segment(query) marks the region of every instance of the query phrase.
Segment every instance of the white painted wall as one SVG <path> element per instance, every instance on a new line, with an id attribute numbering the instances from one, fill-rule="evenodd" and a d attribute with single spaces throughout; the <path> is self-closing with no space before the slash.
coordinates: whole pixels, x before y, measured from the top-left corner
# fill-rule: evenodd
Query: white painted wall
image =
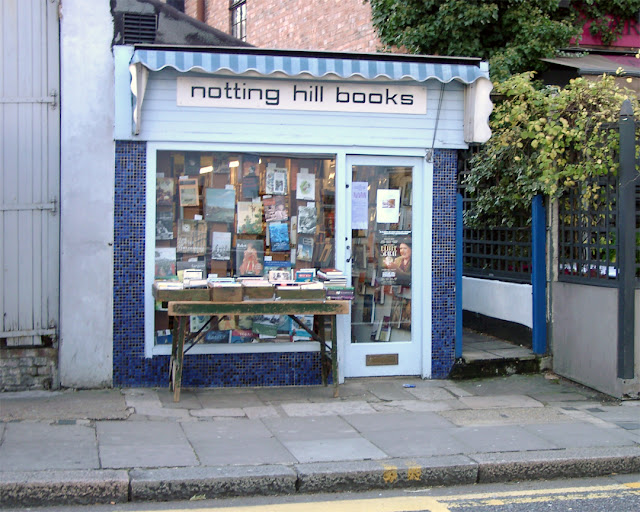
<path id="1" fill-rule="evenodd" d="M 112 386 L 113 338 L 112 334 L 113 304 L 113 226 L 115 148 L 113 138 L 114 116 L 114 65 L 110 46 L 113 35 L 113 26 L 109 2 L 87 2 L 83 0 L 63 0 L 61 11 L 61 218 L 60 377 L 61 385 L 67 387 L 95 387 Z"/>
<path id="2" fill-rule="evenodd" d="M 492 280 L 463 277 L 462 287 L 463 291 L 462 306 L 464 310 L 482 314 L 486 316 L 517 323 L 533 328 L 532 313 L 532 286 L 528 284 L 521 284 Z"/>

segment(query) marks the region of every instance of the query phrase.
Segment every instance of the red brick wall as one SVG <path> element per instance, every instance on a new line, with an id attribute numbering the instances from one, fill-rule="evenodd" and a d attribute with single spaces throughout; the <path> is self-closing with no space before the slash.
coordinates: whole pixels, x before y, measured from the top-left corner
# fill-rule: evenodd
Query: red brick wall
<path id="1" fill-rule="evenodd" d="M 266 48 L 318 50 L 359 52 L 374 52 L 379 49 L 380 45 L 371 22 L 371 8 L 369 4 L 359 0 L 247 0 L 247 42 L 256 46 Z M 206 21 L 210 26 L 230 33 L 230 21 L 229 0 L 205 0 Z M 194 17 L 197 0 L 185 0 L 185 12 Z"/>

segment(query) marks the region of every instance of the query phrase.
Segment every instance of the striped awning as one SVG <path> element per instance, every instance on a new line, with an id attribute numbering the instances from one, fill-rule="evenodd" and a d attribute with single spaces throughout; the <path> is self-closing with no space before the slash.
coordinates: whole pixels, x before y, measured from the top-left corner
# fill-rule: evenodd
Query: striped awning
<path id="1" fill-rule="evenodd" d="M 253 71 L 265 76 L 278 73 L 291 77 L 303 75 L 309 75 L 315 78 L 322 78 L 330 75 L 345 79 L 360 77 L 367 79 L 413 80 L 422 82 L 433 78 L 445 84 L 454 80 L 467 84 L 473 83 L 480 78 L 489 78 L 488 70 L 476 59 L 418 58 L 387 54 L 373 55 L 368 53 L 365 58 L 357 58 L 358 54 L 343 54 L 327 53 L 327 57 L 318 56 L 319 52 L 301 52 L 297 55 L 286 52 L 280 53 L 276 51 L 266 53 L 248 52 L 217 52 L 152 49 L 136 49 L 131 60 L 131 65 L 140 64 L 152 72 L 171 67 L 181 72 L 196 71 L 213 73 L 224 70 L 237 74 Z"/>

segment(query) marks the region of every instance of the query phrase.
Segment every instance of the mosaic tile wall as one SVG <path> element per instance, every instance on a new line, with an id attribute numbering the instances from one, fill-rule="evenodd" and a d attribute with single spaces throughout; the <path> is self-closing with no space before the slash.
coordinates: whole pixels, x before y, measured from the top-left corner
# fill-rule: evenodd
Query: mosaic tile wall
<path id="1" fill-rule="evenodd" d="M 113 386 L 120 387 L 168 386 L 169 356 L 144 357 L 144 272 L 145 228 L 146 143 L 116 141 L 114 255 L 114 343 Z M 318 352 L 293 353 L 188 355 L 183 374 L 183 387 L 224 387 L 301 385 L 316 385 L 321 383 L 320 370 L 320 357 Z"/>
<path id="2" fill-rule="evenodd" d="M 433 202 L 433 251 L 432 294 L 432 378 L 447 378 L 455 360 L 455 232 L 456 210 L 457 156 L 456 150 L 436 150 L 434 155 Z"/>

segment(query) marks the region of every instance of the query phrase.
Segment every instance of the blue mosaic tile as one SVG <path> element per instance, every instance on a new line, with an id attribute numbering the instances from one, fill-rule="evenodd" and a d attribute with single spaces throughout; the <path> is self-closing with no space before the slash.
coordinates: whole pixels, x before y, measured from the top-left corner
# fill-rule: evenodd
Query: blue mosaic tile
<path id="1" fill-rule="evenodd" d="M 455 361 L 455 234 L 456 210 L 457 156 L 456 150 L 436 150 L 434 154 L 433 179 L 433 252 L 432 289 L 432 378 L 447 378 Z"/>

